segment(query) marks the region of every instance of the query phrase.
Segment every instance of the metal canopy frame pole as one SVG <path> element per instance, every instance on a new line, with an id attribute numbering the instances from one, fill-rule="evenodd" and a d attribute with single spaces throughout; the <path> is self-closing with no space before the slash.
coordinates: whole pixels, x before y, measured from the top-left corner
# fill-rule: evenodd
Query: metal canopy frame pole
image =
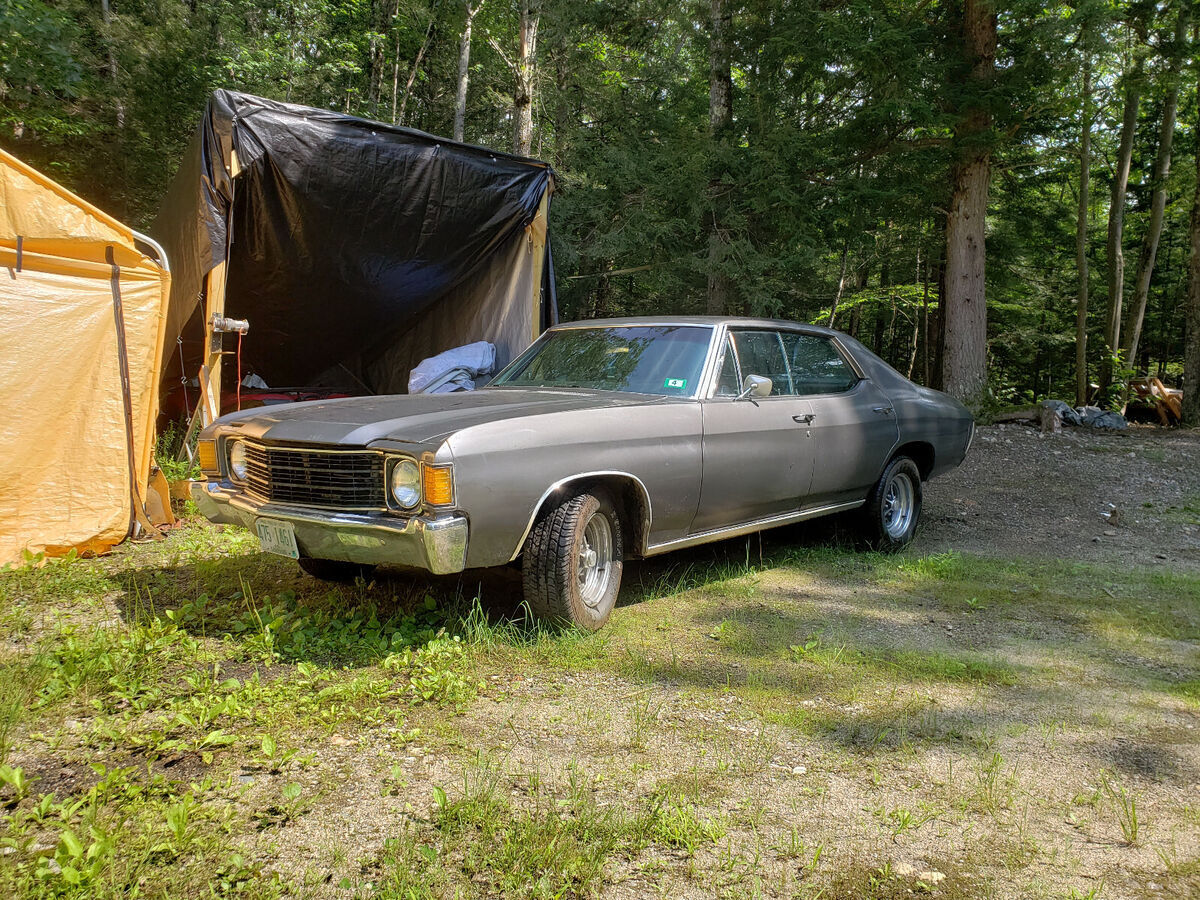
<path id="1" fill-rule="evenodd" d="M 226 242 L 224 258 L 205 275 L 204 361 L 199 374 L 201 398 L 197 408 L 200 413 L 200 427 L 208 426 L 221 415 L 221 387 L 223 347 L 223 333 L 214 327 L 217 319 L 224 318 L 229 255 L 232 240 L 233 182 L 240 173 L 240 166 L 235 148 L 230 147 L 229 154 L 230 163 L 227 170 L 231 181 L 231 196 L 228 218 L 226 222 Z"/>

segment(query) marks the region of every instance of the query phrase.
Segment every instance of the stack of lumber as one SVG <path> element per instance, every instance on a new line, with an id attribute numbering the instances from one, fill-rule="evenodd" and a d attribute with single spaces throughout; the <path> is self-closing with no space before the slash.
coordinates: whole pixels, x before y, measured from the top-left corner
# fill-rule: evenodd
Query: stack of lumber
<path id="1" fill-rule="evenodd" d="M 1182 416 L 1182 399 L 1183 395 L 1181 390 L 1166 387 L 1158 377 L 1148 377 L 1130 382 L 1130 402 L 1150 408 L 1156 413 L 1162 425 L 1167 426 L 1180 423 Z"/>

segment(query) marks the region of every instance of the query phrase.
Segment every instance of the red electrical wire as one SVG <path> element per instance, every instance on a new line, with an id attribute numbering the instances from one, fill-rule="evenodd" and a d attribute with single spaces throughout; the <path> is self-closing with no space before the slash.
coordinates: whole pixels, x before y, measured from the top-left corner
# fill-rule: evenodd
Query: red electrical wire
<path id="1" fill-rule="evenodd" d="M 241 353 L 243 333 L 239 331 L 238 335 L 236 359 L 237 373 L 237 386 L 236 390 L 237 406 L 239 412 L 241 409 L 241 404 L 240 391 L 242 379 L 242 374 Z"/>

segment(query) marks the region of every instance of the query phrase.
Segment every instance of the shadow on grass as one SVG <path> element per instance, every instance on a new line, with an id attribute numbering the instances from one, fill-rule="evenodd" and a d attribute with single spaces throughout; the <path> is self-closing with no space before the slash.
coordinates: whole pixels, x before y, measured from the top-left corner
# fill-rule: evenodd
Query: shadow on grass
<path id="1" fill-rule="evenodd" d="M 167 619 L 195 636 L 228 638 L 236 655 L 347 666 L 369 665 L 396 648 L 423 642 L 442 630 L 457 634 L 472 626 L 497 629 L 519 643 L 546 640 L 546 630 L 533 625 L 523 604 L 521 571 L 517 565 L 444 576 L 381 566 L 370 579 L 346 585 L 320 581 L 305 575 L 293 561 L 259 551 L 253 537 L 239 529 L 201 527 L 177 533 L 165 544 L 138 548 L 107 563 L 107 592 L 128 624 L 150 617 Z M 696 584 L 742 574 L 748 565 L 769 565 L 801 533 L 793 530 L 790 538 L 759 537 L 725 542 L 650 560 L 627 562 L 619 606 L 630 606 L 655 596 L 677 593 L 689 581 Z"/>
<path id="2" fill-rule="evenodd" d="M 232 552 L 140 560 L 123 572 L 128 586 L 117 602 L 128 619 L 149 613 L 169 618 L 193 634 L 229 638 L 239 654 L 344 666 L 369 665 L 399 648 L 423 644 L 443 630 L 468 636 L 472 627 L 493 629 L 493 642 L 509 643 L 517 653 L 541 640 L 536 663 L 612 667 L 626 675 L 671 687 L 750 689 L 763 715 L 858 752 L 891 750 L 916 743 L 987 746 L 990 733 L 1014 727 L 1037 728 L 1050 710 L 1073 716 L 1073 691 L 1095 704 L 1099 687 L 1137 690 L 1173 698 L 1200 677 L 1195 661 L 1175 652 L 1165 663 L 1154 641 L 1200 637 L 1200 581 L 1054 563 L 1035 564 L 949 555 L 889 557 L 857 550 L 845 519 L 831 519 L 626 563 L 617 620 L 596 638 L 552 639 L 529 623 L 522 606 L 520 570 L 512 567 L 439 577 L 382 567 L 370 582 L 334 586 L 305 576 L 292 561 L 261 553 L 248 542 Z M 1120 744 L 1098 743 L 1093 752 L 1113 768 L 1148 777 L 1172 777 L 1186 768 L 1167 741 L 1133 735 Z M 595 644 L 584 656 L 555 658 L 554 640 Z M 888 701 L 856 709 L 854 693 L 890 694 Z M 936 708 L 916 699 L 936 688 L 944 696 Z M 948 703 L 946 692 L 966 699 Z"/>

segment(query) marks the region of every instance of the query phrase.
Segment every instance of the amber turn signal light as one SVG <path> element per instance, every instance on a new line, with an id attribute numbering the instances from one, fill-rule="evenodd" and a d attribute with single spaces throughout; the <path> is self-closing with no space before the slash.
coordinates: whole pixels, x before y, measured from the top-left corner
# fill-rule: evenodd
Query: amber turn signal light
<path id="1" fill-rule="evenodd" d="M 453 479 L 452 467 L 447 465 L 435 466 L 426 464 L 423 468 L 423 493 L 426 504 L 433 506 L 447 506 L 452 504 L 454 500 Z"/>
<path id="2" fill-rule="evenodd" d="M 219 468 L 216 447 L 216 442 L 213 440 L 200 440 L 197 444 L 197 461 L 200 468 L 205 474 L 214 474 L 218 472 Z"/>

